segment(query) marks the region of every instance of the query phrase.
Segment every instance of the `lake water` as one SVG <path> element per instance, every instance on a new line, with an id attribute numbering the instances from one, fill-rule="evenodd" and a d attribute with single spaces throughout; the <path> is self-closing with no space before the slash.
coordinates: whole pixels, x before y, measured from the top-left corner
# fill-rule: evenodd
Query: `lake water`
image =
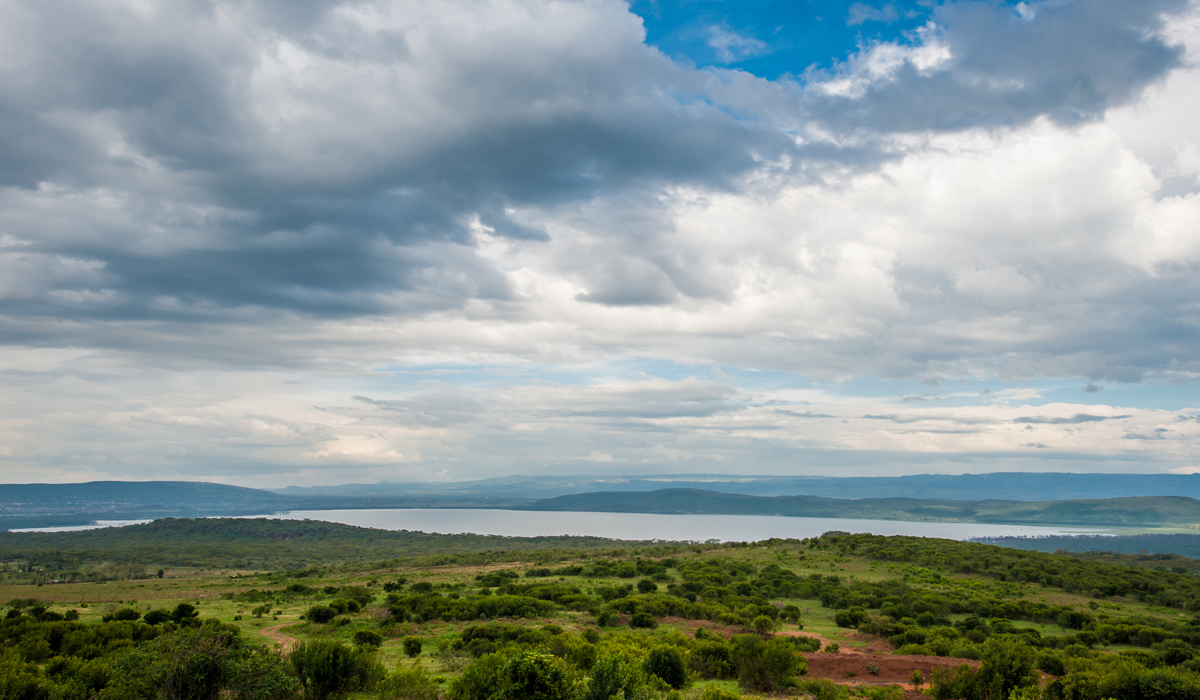
<path id="1" fill-rule="evenodd" d="M 97 521 L 89 524 L 81 525 L 12 529 L 8 531 L 14 533 L 31 532 L 67 532 L 88 530 L 112 527 L 121 527 L 129 525 L 142 524 L 151 522 L 151 520 L 112 520 L 108 521 Z"/>
<path id="2" fill-rule="evenodd" d="M 1099 529 L 960 523 L 939 523 L 849 519 L 738 515 L 680 515 L 617 513 L 521 511 L 477 509 L 372 509 L 292 511 L 268 516 L 285 519 L 311 519 L 386 530 L 405 530 L 449 534 L 466 533 L 523 537 L 564 535 L 591 536 L 628 540 L 708 541 L 755 541 L 773 538 L 809 538 L 832 530 L 883 535 L 906 535 L 961 540 L 979 537 L 1010 536 L 1039 536 L 1103 533 Z"/>

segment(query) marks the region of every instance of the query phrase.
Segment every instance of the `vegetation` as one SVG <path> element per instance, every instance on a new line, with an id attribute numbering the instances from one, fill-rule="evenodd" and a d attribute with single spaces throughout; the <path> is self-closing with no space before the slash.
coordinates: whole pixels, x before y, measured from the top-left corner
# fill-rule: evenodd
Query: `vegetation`
<path id="1" fill-rule="evenodd" d="M 1200 557 L 1200 534 L 1142 534 L 1113 536 L 1101 535 L 1053 536 L 1031 537 L 997 537 L 979 538 L 973 541 L 1005 547 L 1057 553 L 1074 553 L 1096 555 L 1111 555 L 1115 553 L 1140 556 L 1144 559 L 1118 558 L 1121 562 L 1156 561 L 1159 566 L 1165 561 L 1175 561 L 1184 567 L 1192 563 L 1186 560 Z"/>
<path id="2" fill-rule="evenodd" d="M 347 553 L 380 533 L 325 530 L 328 552 L 341 548 L 333 566 L 258 572 L 169 568 L 161 578 L 53 584 L 29 571 L 7 571 L 0 598 L 8 601 L 0 621 L 0 699 L 249 698 L 271 700 L 302 698 L 536 698 L 582 700 L 733 700 L 764 695 L 899 700 L 918 684 L 930 698 L 1085 700 L 1200 697 L 1200 577 L 976 543 L 833 533 L 818 538 L 755 543 L 657 545 L 633 548 L 522 549 L 351 561 Z M 199 553 L 213 552 L 207 567 L 230 556 L 203 538 L 236 544 L 243 535 L 205 529 L 190 531 Z"/>
<path id="3" fill-rule="evenodd" d="M 270 519 L 165 519 L 141 525 L 74 532 L 26 533 L 0 533 L 0 561 L 13 562 L 16 569 L 60 572 L 56 578 L 75 581 L 109 578 L 149 578 L 158 567 L 193 567 L 262 570 L 299 569 L 368 560 L 387 560 L 425 555 L 443 557 L 474 553 L 542 549 L 613 548 L 613 540 L 590 537 L 542 537 L 524 538 L 472 535 L 446 535 L 370 529 L 325 522 Z M 626 547 L 644 546 L 651 543 L 625 543 Z"/>
<path id="4" fill-rule="evenodd" d="M 648 492 L 596 492 L 545 499 L 517 507 L 525 510 L 656 513 L 675 514 L 728 514 L 928 521 L 1102 526 L 1106 527 L 1191 525 L 1200 521 L 1200 500 L 1178 496 L 1156 496 L 1035 502 L 994 500 L 966 501 L 938 499 L 890 498 L 839 499 L 804 495 L 792 496 L 757 496 L 716 492 L 699 489 L 662 489 Z"/>

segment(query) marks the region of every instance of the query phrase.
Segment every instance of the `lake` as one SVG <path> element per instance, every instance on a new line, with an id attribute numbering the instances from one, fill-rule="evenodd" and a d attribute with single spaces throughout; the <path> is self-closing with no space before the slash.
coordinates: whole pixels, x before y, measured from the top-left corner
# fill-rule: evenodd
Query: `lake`
<path id="1" fill-rule="evenodd" d="M 310 519 L 378 529 L 418 531 L 449 534 L 464 533 L 523 537 L 564 535 L 591 536 L 629 540 L 708 541 L 755 541 L 773 538 L 809 538 L 832 530 L 883 535 L 906 535 L 961 540 L 988 536 L 1040 536 L 1104 533 L 1101 529 L 964 523 L 946 523 L 740 515 L 678 515 L 619 513 L 522 511 L 478 509 L 370 509 L 366 510 L 320 510 L 283 512 L 268 517 L 287 519 Z"/>

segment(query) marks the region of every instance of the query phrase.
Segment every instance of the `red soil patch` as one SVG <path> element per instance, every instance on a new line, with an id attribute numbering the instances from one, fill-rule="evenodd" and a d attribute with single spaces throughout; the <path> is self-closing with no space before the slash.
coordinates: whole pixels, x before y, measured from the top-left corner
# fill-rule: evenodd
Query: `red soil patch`
<path id="1" fill-rule="evenodd" d="M 804 653 L 808 663 L 808 677 L 823 678 L 842 683 L 899 684 L 909 687 L 909 680 L 914 670 L 919 670 L 928 684 L 934 668 L 954 669 L 963 664 L 978 668 L 980 661 L 933 656 L 853 653 L 848 654 Z M 877 674 L 871 674 L 867 668 L 871 662 L 879 668 Z M 855 674 L 848 677 L 847 673 Z"/>

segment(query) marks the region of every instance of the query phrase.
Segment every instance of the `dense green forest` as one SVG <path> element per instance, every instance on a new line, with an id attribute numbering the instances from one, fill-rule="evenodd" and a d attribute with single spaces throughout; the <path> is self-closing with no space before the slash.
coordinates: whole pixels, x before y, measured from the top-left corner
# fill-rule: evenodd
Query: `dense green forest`
<path id="1" fill-rule="evenodd" d="M 722 493 L 697 489 L 663 489 L 649 492 L 599 492 L 544 499 L 518 508 L 530 510 L 692 514 L 728 514 L 931 521 L 1095 526 L 1099 527 L 1193 525 L 1200 522 L 1200 501 L 1187 497 L 1157 496 L 1059 501 L 962 501 L 938 499 L 884 498 L 870 499 L 836 499 L 811 496 L 783 496 L 769 497 Z"/>

